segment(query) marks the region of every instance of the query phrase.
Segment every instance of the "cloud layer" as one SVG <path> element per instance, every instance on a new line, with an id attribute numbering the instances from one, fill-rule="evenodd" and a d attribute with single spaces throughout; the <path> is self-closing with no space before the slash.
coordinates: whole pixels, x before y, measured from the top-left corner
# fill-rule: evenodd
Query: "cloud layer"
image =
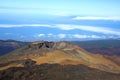
<path id="1" fill-rule="evenodd" d="M 116 30 L 111 28 L 102 27 L 92 26 L 87 26 L 79 25 L 65 24 L 51 24 L 53 25 L 47 24 L 22 24 L 14 25 L 10 25 L 6 24 L 8 25 L 4 24 L 2 24 L 1 23 L 0 28 L 5 28 L 18 27 L 42 27 L 55 28 L 63 30 L 74 30 L 74 29 L 86 31 L 99 33 L 106 34 L 119 35 L 120 35 L 120 30 Z M 59 35 L 64 37 L 66 35 L 61 35 L 63 34 Z"/>
<path id="2" fill-rule="evenodd" d="M 76 16 L 78 17 L 74 17 L 73 20 L 107 20 L 120 21 L 120 17 L 100 17 L 88 16 Z"/>
<path id="3" fill-rule="evenodd" d="M 39 38 L 37 37 L 42 38 L 44 37 L 45 38 L 60 39 L 102 39 L 113 38 L 117 38 L 114 36 L 106 36 L 104 35 L 100 36 L 102 35 L 98 35 L 92 34 L 93 35 L 81 34 L 66 34 L 62 33 L 58 34 L 54 34 L 50 33 L 46 34 L 40 33 L 42 34 L 35 35 L 35 37 Z M 50 34 L 50 35 L 49 36 L 49 34 Z"/>
<path id="4" fill-rule="evenodd" d="M 52 25 L 44 24 L 0 24 L 0 28 L 6 28 L 19 27 L 50 27 Z"/>
<path id="5" fill-rule="evenodd" d="M 90 26 L 74 25 L 62 24 L 58 24 L 54 26 L 57 28 L 59 28 L 65 30 L 70 30 L 77 29 L 87 31 L 94 32 L 107 34 L 120 35 L 120 32 L 116 30 L 109 28 L 104 27 Z"/>

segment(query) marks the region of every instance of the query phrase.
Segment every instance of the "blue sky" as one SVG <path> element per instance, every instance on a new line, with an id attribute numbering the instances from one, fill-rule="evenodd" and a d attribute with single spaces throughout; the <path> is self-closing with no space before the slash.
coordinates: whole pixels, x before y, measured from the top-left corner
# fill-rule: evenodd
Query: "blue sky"
<path id="1" fill-rule="evenodd" d="M 120 2 L 119 0 L 33 0 L 35 1 L 31 0 L 18 0 L 20 1 L 12 0 L 1 0 L 0 3 L 0 7 L 2 12 L 0 13 L 4 13 L 8 12 L 14 14 L 23 14 L 21 13 L 25 14 L 25 13 L 34 14 L 39 13 L 37 14 L 42 14 L 59 15 L 88 15 L 99 16 L 97 15 L 102 16 L 119 16 L 120 14 L 119 6 Z M 18 13 L 19 11 L 20 13 Z"/>
<path id="2" fill-rule="evenodd" d="M 30 41 L 41 40 L 79 40 L 98 39 L 119 38 L 120 38 L 120 0 L 18 0 L 20 1 L 14 0 L 0 0 L 0 39 L 10 39 Z"/>

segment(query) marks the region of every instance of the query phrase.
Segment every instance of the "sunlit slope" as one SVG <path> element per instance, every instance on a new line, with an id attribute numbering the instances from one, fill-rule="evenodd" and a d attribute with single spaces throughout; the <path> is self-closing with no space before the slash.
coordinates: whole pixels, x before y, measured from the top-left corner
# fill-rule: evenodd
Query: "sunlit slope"
<path id="1" fill-rule="evenodd" d="M 65 41 L 57 42 L 58 43 L 52 42 L 42 41 L 40 42 L 35 42 L 30 45 L 27 46 L 16 51 L 13 51 L 15 52 L 9 54 L 10 58 L 7 56 L 9 55 L 5 56 L 2 57 L 3 61 L 3 62 L 19 60 L 32 59 L 30 60 L 36 61 L 36 63 L 37 65 L 46 63 L 51 64 L 58 63 L 56 64 L 65 65 L 76 65 L 81 64 L 89 67 L 94 68 L 105 71 L 110 72 L 116 73 L 120 73 L 120 66 L 119 66 L 113 62 L 99 54 L 98 56 L 98 54 L 94 54 L 90 53 L 79 47 L 78 46 Z M 12 64 L 12 68 L 14 64 L 15 63 L 12 63 L 8 65 L 11 65 Z M 18 65 L 22 64 L 20 63 L 16 64 Z M 4 57 L 8 60 L 3 59 Z"/>

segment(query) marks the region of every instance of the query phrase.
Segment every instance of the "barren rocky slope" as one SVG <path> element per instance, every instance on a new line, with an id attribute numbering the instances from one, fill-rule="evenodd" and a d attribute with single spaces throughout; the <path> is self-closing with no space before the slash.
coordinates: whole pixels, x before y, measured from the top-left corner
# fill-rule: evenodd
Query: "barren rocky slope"
<path id="1" fill-rule="evenodd" d="M 23 47 L 8 54 L 1 57 L 0 58 L 0 71 L 1 69 L 0 75 L 3 80 L 7 80 L 6 76 L 8 76 L 11 72 L 12 71 L 14 72 L 25 76 L 24 73 L 28 73 L 26 76 L 27 76 L 30 78 L 29 76 L 31 74 L 34 78 L 36 74 L 38 76 L 40 72 L 35 71 L 35 72 L 36 73 L 32 75 L 31 73 L 32 73 L 38 68 L 35 67 L 39 67 L 40 68 L 40 70 L 44 63 L 45 68 L 47 65 L 47 72 L 52 74 L 48 74 L 51 77 L 56 74 L 56 76 L 60 75 L 60 73 L 63 77 L 62 72 L 63 71 L 63 74 L 67 74 L 70 76 L 74 73 L 75 69 L 78 69 L 78 73 L 79 72 L 80 72 L 79 70 L 82 70 L 81 66 L 84 66 L 86 70 L 85 71 L 84 70 L 85 74 L 74 74 L 75 80 L 79 80 L 80 77 L 83 78 L 82 80 L 94 80 L 92 79 L 99 80 L 104 80 L 108 78 L 110 80 L 116 80 L 120 79 L 119 75 L 120 73 L 120 66 L 113 61 L 102 55 L 98 54 L 94 54 L 90 53 L 79 47 L 69 42 L 64 41 L 58 42 L 39 41 Z M 14 78 L 15 80 L 14 74 L 11 74 L 10 77 L 12 79 Z M 47 77 L 44 77 L 48 79 L 41 79 L 44 80 L 51 80 L 51 78 Z M 58 69 L 62 69 L 62 71 L 59 73 Z M 85 76 L 85 75 L 90 74 L 86 77 L 88 77 L 88 79 L 85 78 Z M 66 79 L 60 78 L 60 79 L 65 80 L 67 80 L 64 75 L 64 78 Z M 98 78 L 101 76 L 103 76 L 103 78 L 101 79 Z M 23 71 L 19 73 L 19 69 Z M 56 69 L 55 66 L 56 66 L 60 67 Z M 19 67 L 17 68 L 11 68 L 13 67 Z M 32 78 L 31 79 L 31 80 L 35 80 L 35 79 Z M 28 68 L 28 70 L 24 70 L 27 68 Z M 49 66 L 53 66 L 53 67 L 49 67 Z M 89 77 L 91 76 L 95 76 L 93 77 Z M 74 80 L 73 78 L 70 80 Z M 58 80 L 58 79 L 54 79 L 54 80 Z M 96 79 L 95 77 L 98 76 Z M 51 69 L 52 68 L 52 70 L 48 70 Z M 65 72 L 66 70 L 68 71 L 66 72 Z M 71 70 L 71 71 L 69 71 L 67 70 Z M 18 75 L 19 77 L 21 76 L 19 75 Z M 62 68 L 65 67 L 64 69 Z M 46 69 L 45 72 L 46 74 Z M 46 76 L 47 76 L 47 74 L 45 75 Z M 39 71 L 39 69 L 37 70 Z M 57 65 L 54 65 L 55 64 Z M 68 69 L 67 68 L 68 66 Z M 104 76 L 105 75 L 107 76 Z M 81 76 L 84 76 L 82 77 Z"/>

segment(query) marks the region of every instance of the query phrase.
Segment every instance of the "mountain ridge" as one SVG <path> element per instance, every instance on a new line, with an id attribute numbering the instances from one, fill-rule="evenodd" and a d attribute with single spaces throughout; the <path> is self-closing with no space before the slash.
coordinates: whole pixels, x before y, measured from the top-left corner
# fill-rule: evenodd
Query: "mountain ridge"
<path id="1" fill-rule="evenodd" d="M 51 64 L 55 64 L 66 65 L 70 64 L 73 65 L 77 65 L 82 64 L 89 67 L 97 69 L 108 72 L 117 73 L 119 73 L 120 71 L 120 66 L 108 59 L 99 54 L 94 54 L 90 53 L 83 49 L 78 46 L 66 41 L 54 42 L 44 41 L 40 41 L 38 42 L 34 42 L 20 49 L 14 51 L 6 56 L 7 55 L 3 56 L 2 55 L 1 61 L 3 62 L 5 61 L 6 62 L 18 60 L 23 60 L 30 59 L 37 62 L 35 63 L 38 65 L 46 63 Z M 19 67 L 20 66 L 24 66 L 19 63 L 18 64 L 14 64 Z M 12 67 L 14 65 L 13 63 Z M 3 58 L 3 61 L 2 60 Z"/>

